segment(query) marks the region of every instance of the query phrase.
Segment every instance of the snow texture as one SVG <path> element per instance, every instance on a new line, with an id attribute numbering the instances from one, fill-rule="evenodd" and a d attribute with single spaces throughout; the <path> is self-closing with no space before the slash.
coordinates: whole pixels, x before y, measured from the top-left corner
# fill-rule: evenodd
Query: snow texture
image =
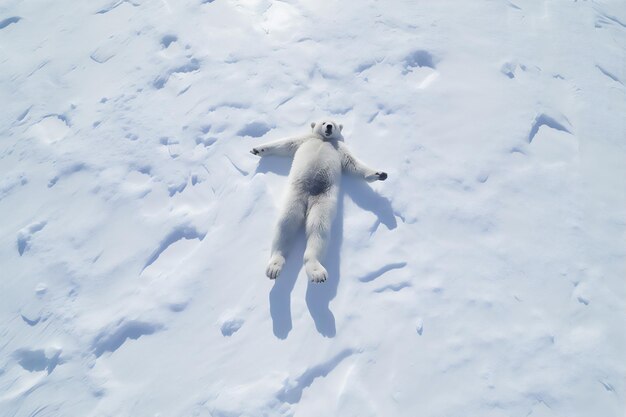
<path id="1" fill-rule="evenodd" d="M 0 138 L 0 416 L 110 416 L 340 416 L 623 417 L 626 391 L 626 233 L 626 5 L 623 0 L 516 1 L 510 0 L 391 2 L 373 1 L 167 0 L 3 1 L 0 7 Z M 330 116 L 343 124 L 346 144 L 364 161 L 389 173 L 389 180 L 371 184 L 345 177 L 327 258 L 328 282 L 309 283 L 302 268 L 303 234 L 296 239 L 280 279 L 273 283 L 264 276 L 273 228 L 286 184 L 290 161 L 275 157 L 259 159 L 247 152 L 260 143 L 306 132 L 311 121 Z"/>

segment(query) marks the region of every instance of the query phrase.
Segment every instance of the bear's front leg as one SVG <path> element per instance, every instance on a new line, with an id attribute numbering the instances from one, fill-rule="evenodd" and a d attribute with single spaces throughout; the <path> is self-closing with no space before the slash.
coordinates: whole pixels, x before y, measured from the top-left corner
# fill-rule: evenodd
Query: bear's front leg
<path id="1" fill-rule="evenodd" d="M 297 138 L 293 139 L 285 139 L 272 142 L 257 146 L 251 149 L 250 151 L 253 155 L 264 156 L 268 155 L 287 156 L 293 156 L 298 148 L 305 140 L 305 138 Z"/>
<path id="2" fill-rule="evenodd" d="M 341 162 L 343 171 L 359 176 L 370 182 L 376 181 L 378 180 L 383 181 L 387 179 L 388 175 L 386 172 L 374 170 L 352 155 L 348 148 L 343 143 L 339 143 L 339 150 L 342 158 Z"/>
<path id="3" fill-rule="evenodd" d="M 382 171 L 378 171 L 378 172 L 371 173 L 365 176 L 365 179 L 369 182 L 373 182 L 378 180 L 383 181 L 387 180 L 388 175 L 387 173 Z"/>

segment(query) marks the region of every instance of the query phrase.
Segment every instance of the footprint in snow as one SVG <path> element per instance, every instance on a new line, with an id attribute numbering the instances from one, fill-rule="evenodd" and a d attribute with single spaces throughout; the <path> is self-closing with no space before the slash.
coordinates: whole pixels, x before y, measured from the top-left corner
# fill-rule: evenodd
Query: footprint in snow
<path id="1" fill-rule="evenodd" d="M 92 344 L 92 350 L 96 357 L 99 357 L 106 352 L 114 352 L 118 349 L 129 339 L 136 340 L 143 336 L 150 335 L 162 330 L 163 326 L 159 323 L 154 323 L 136 320 L 121 320 L 118 324 L 102 331 L 96 336 Z"/>
<path id="2" fill-rule="evenodd" d="M 231 336 L 241 328 L 244 323 L 244 320 L 240 319 L 230 319 L 228 320 L 227 320 L 223 323 L 222 324 L 220 328 L 222 335 L 226 337 L 230 337 Z"/>
<path id="3" fill-rule="evenodd" d="M 62 361 L 60 357 L 62 350 L 57 348 L 41 349 L 33 349 L 23 348 L 16 350 L 13 354 L 13 356 L 24 370 L 31 372 L 38 372 L 46 370 L 48 374 L 52 373 L 56 366 L 62 363 Z"/>
<path id="4" fill-rule="evenodd" d="M 34 223 L 20 230 L 18 234 L 17 241 L 17 247 L 19 255 L 21 256 L 30 249 L 33 236 L 35 234 L 42 230 L 48 223 L 45 221 L 39 221 L 41 222 Z"/>
<path id="5" fill-rule="evenodd" d="M 12 24 L 19 22 L 22 18 L 18 16 L 13 16 L 0 21 L 0 29 L 3 29 Z"/>

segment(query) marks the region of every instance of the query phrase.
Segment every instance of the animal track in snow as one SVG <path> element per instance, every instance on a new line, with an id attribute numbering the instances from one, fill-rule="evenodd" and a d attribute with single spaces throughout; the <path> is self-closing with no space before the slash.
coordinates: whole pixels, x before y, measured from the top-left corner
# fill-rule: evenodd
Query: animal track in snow
<path id="1" fill-rule="evenodd" d="M 256 138 L 264 136 L 268 132 L 275 127 L 266 123 L 258 121 L 250 123 L 246 125 L 236 133 L 239 136 L 248 136 Z"/>
<path id="2" fill-rule="evenodd" d="M 423 319 L 419 318 L 417 321 L 416 326 L 416 331 L 420 337 L 423 333 L 423 328 L 424 324 L 423 323 Z"/>
<path id="3" fill-rule="evenodd" d="M 302 396 L 303 390 L 309 387 L 318 377 L 325 377 L 337 367 L 343 360 L 357 352 L 352 349 L 345 349 L 329 360 L 325 362 L 308 369 L 304 372 L 294 381 L 286 381 L 282 389 L 278 392 L 276 396 L 280 401 L 292 404 L 299 402 Z"/>
<path id="4" fill-rule="evenodd" d="M 535 67 L 530 68 L 524 64 L 513 61 L 505 62 L 500 68 L 500 72 L 506 76 L 511 79 L 516 78 L 517 74 L 517 70 L 518 68 L 524 72 L 534 72 L 536 73 L 541 71 L 541 68 L 535 66 Z"/>
<path id="5" fill-rule="evenodd" d="M 39 121 L 28 128 L 28 134 L 40 140 L 45 143 L 52 144 L 64 138 L 70 132 L 70 126 L 67 118 L 62 115 L 53 114 L 46 116 Z"/>
<path id="6" fill-rule="evenodd" d="M 168 71 L 164 74 L 158 77 L 154 80 L 152 84 L 154 88 L 158 89 L 162 89 L 166 84 L 170 78 L 173 74 L 183 74 L 190 73 L 196 71 L 200 69 L 200 63 L 196 58 L 192 58 L 189 62 L 179 67 L 177 67 Z"/>
<path id="7" fill-rule="evenodd" d="M 84 163 L 75 163 L 62 168 L 59 173 L 49 180 L 48 184 L 48 188 L 54 187 L 61 178 L 66 177 L 83 170 L 87 167 Z"/>
<path id="8" fill-rule="evenodd" d="M 538 132 L 540 127 L 545 125 L 550 128 L 565 132 L 571 134 L 570 130 L 553 118 L 547 115 L 542 113 L 536 117 L 531 128 L 530 132 L 528 136 L 528 142 L 531 143 Z"/>
<path id="9" fill-rule="evenodd" d="M 407 264 L 407 262 L 400 262 L 388 264 L 382 267 L 359 278 L 358 277 L 359 281 L 364 282 L 370 282 L 378 278 L 382 275 L 392 270 L 404 268 Z"/>
<path id="10" fill-rule="evenodd" d="M 517 64 L 510 62 L 505 62 L 501 67 L 500 72 L 505 75 L 509 78 L 511 79 L 515 78 L 515 73 L 517 66 Z"/>
<path id="11" fill-rule="evenodd" d="M 404 60 L 404 67 L 402 74 L 410 78 L 416 84 L 418 89 L 423 89 L 427 87 L 439 77 L 439 73 L 436 69 L 436 63 L 437 61 L 430 52 L 423 50 L 417 50 L 408 55 Z"/>
<path id="12" fill-rule="evenodd" d="M 164 328 L 161 324 L 132 320 L 126 321 L 122 320 L 114 330 L 104 330 L 95 338 L 92 344 L 92 349 L 97 358 L 106 352 L 114 352 L 118 349 L 129 339 L 135 340 L 143 336 L 152 334 Z"/>
<path id="13" fill-rule="evenodd" d="M 30 225 L 20 230 L 18 234 L 17 241 L 17 247 L 19 255 L 22 256 L 30 247 L 31 241 L 34 234 L 42 230 L 46 226 L 47 222 L 45 221 L 41 221 Z"/>
<path id="14" fill-rule="evenodd" d="M 116 36 L 111 36 L 99 44 L 95 50 L 90 54 L 90 58 L 95 62 L 100 64 L 104 64 L 116 55 L 118 51 L 124 48 L 124 41 Z"/>
<path id="15" fill-rule="evenodd" d="M 167 34 L 162 37 L 160 42 L 163 48 L 168 48 L 172 43 L 177 41 L 178 39 L 179 38 L 175 35 L 171 34 Z"/>
<path id="16" fill-rule="evenodd" d="M 49 375 L 62 361 L 60 359 L 61 349 L 48 349 L 48 353 L 43 349 L 29 349 L 23 348 L 14 352 L 13 357 L 15 358 L 22 368 L 30 372 L 38 372 L 46 370 Z"/>
<path id="17" fill-rule="evenodd" d="M 202 144 L 203 146 L 208 148 L 212 145 L 217 142 L 217 138 L 216 137 L 208 136 L 204 136 L 211 132 L 212 128 L 213 127 L 209 124 L 200 127 L 200 129 L 201 135 L 196 137 L 195 141 L 197 145 Z"/>
<path id="18" fill-rule="evenodd" d="M 115 55 L 114 51 L 110 48 L 104 47 L 99 47 L 90 54 L 90 58 L 95 62 L 101 64 L 105 63 L 109 60 L 115 56 Z"/>
<path id="19" fill-rule="evenodd" d="M 354 73 L 359 74 L 375 66 L 375 65 L 380 63 L 374 60 L 373 60 L 371 61 L 367 61 L 360 64 L 355 68 Z"/>
<path id="20" fill-rule="evenodd" d="M 190 181 L 192 186 L 194 186 L 203 181 L 202 180 L 198 175 L 199 174 L 192 174 L 190 177 Z"/>
<path id="21" fill-rule="evenodd" d="M 173 196 L 178 193 L 181 193 L 186 189 L 187 185 L 187 180 L 185 180 L 185 181 L 178 184 L 168 186 L 168 193 L 170 197 L 174 197 Z"/>
<path id="22" fill-rule="evenodd" d="M 231 319 L 227 320 L 222 324 L 220 328 L 222 335 L 228 337 L 230 336 L 239 330 L 242 326 L 244 322 L 244 320 L 240 319 Z"/>
<path id="23" fill-rule="evenodd" d="M 3 29 L 12 24 L 19 22 L 22 18 L 18 16 L 13 16 L 0 21 L 0 30 Z"/>
<path id="24" fill-rule="evenodd" d="M 195 141 L 197 145 L 201 144 L 205 147 L 209 147 L 212 145 L 217 142 L 217 138 L 213 137 L 206 137 L 208 138 L 200 137 L 196 137 Z"/>
<path id="25" fill-rule="evenodd" d="M 436 69 L 436 64 L 438 60 L 429 52 L 425 50 L 416 50 L 405 57 L 404 64 L 404 73 L 410 72 L 412 68 L 421 67 L 425 67 L 433 69 Z"/>
<path id="26" fill-rule="evenodd" d="M 156 261 L 163 252 L 173 244 L 183 239 L 197 239 L 202 241 L 207 233 L 202 234 L 198 230 L 191 226 L 179 226 L 167 235 L 159 244 L 158 248 L 150 255 L 143 268 L 144 270 Z"/>
<path id="27" fill-rule="evenodd" d="M 480 172 L 476 177 L 476 181 L 483 184 L 486 183 L 489 178 L 489 174 L 486 172 Z"/>

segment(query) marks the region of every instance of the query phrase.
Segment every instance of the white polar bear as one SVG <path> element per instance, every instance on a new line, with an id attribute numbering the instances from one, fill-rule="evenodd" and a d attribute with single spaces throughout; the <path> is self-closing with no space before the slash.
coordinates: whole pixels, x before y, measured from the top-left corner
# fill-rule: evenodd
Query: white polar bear
<path id="1" fill-rule="evenodd" d="M 319 123 L 311 123 L 312 132 L 304 136 L 276 141 L 251 149 L 253 155 L 277 155 L 294 157 L 288 180 L 288 189 L 276 228 L 271 251 L 271 257 L 265 273 L 271 279 L 277 278 L 283 268 L 289 245 L 304 221 L 307 241 L 304 257 L 304 265 L 308 276 L 312 282 L 324 282 L 327 278 L 327 272 L 321 262 L 327 246 L 332 222 L 336 213 L 340 177 L 343 170 L 361 177 L 370 182 L 387 178 L 387 173 L 369 168 L 353 156 L 344 144 L 341 132 L 343 127 L 330 120 L 326 120 Z"/>

